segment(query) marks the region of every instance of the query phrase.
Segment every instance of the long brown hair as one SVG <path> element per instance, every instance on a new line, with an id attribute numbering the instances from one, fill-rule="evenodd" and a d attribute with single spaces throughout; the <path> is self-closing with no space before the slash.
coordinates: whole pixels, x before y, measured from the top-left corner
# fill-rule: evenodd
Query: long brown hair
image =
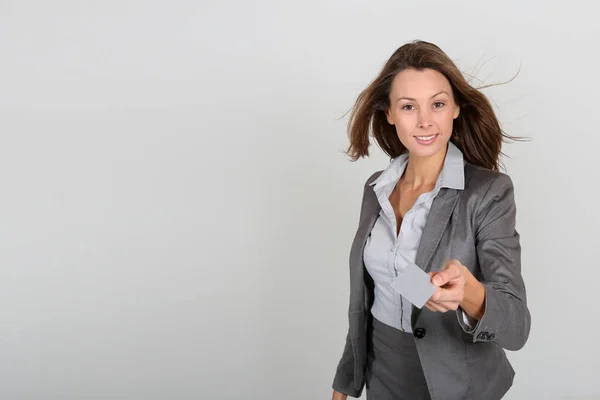
<path id="1" fill-rule="evenodd" d="M 450 140 L 463 152 L 465 160 L 473 164 L 494 170 L 498 170 L 503 139 L 519 140 L 503 132 L 490 102 L 484 94 L 469 84 L 453 61 L 437 46 L 428 42 L 418 40 L 406 44 L 397 49 L 388 60 L 377 77 L 358 97 L 351 112 L 348 124 L 348 132 L 350 144 L 346 152 L 353 161 L 369 155 L 370 135 L 374 138 L 383 151 L 393 159 L 407 150 L 397 136 L 395 126 L 389 124 L 386 118 L 386 112 L 390 106 L 390 95 L 393 79 L 400 72 L 406 69 L 413 69 L 417 70 L 432 69 L 442 73 L 448 80 L 452 89 L 454 100 L 461 110 L 458 118 L 454 120 L 453 132 Z"/>

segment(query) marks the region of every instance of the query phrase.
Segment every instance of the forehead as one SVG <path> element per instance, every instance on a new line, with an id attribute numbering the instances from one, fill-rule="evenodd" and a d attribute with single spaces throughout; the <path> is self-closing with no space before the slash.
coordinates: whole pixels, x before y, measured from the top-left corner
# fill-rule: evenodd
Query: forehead
<path id="1" fill-rule="evenodd" d="M 397 74 L 393 79 L 391 94 L 395 96 L 406 96 L 415 98 L 424 97 L 428 97 L 443 90 L 452 94 L 450 84 L 447 78 L 441 73 L 435 70 L 430 69 L 426 69 L 419 71 L 412 69 L 407 69 Z"/>

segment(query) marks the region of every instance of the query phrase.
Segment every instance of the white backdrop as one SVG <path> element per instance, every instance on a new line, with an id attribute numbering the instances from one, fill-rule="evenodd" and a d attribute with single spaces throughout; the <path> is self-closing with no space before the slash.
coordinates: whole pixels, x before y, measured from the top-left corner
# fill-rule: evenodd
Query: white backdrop
<path id="1" fill-rule="evenodd" d="M 173 1 L 111 0 L 94 1 L 0 1 L 0 399 L 329 399 L 333 375 L 344 344 L 348 291 L 348 252 L 356 229 L 363 184 L 368 175 L 386 165 L 389 159 L 374 147 L 372 158 L 352 164 L 342 152 L 347 144 L 344 113 L 397 47 L 418 37 L 438 44 L 466 71 L 487 84 L 509 80 L 520 67 L 520 74 L 511 84 L 484 90 L 493 100 L 507 133 L 534 139 L 505 146 L 507 171 L 515 181 L 525 278 L 532 317 L 531 337 L 524 350 L 508 354 L 518 374 L 507 399 L 600 399 L 597 295 L 598 269 L 598 108 L 600 104 L 597 5 L 594 1 L 311 1 Z"/>

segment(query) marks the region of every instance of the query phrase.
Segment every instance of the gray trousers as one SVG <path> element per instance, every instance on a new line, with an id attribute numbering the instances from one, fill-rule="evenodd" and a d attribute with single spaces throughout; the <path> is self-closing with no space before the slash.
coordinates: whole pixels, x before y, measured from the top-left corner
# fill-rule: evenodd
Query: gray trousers
<path id="1" fill-rule="evenodd" d="M 404 332 L 384 324 L 371 316 L 371 322 L 369 332 L 369 350 L 366 380 L 367 400 L 429 400 L 430 398 L 427 386 L 412 334 Z"/>

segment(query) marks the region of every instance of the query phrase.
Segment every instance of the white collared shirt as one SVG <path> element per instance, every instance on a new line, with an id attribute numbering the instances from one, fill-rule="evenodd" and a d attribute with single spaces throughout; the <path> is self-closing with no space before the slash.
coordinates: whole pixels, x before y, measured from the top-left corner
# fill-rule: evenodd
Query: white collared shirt
<path id="1" fill-rule="evenodd" d="M 462 152 L 453 143 L 449 143 L 443 167 L 433 190 L 419 196 L 410 210 L 404 216 L 397 236 L 396 219 L 389 197 L 404 172 L 408 162 L 408 154 L 405 153 L 393 159 L 377 179 L 371 184 L 381 206 L 381 210 L 374 226 L 367 240 L 363 255 L 366 268 L 374 282 L 374 303 L 371 310 L 374 317 L 385 324 L 407 332 L 412 332 L 411 325 L 412 304 L 391 287 L 392 280 L 396 275 L 395 271 L 406 267 L 408 262 L 414 263 L 422 234 L 432 203 L 441 188 L 464 189 L 464 164 Z M 463 312 L 463 319 L 467 325 L 472 326 L 472 323 Z"/>

